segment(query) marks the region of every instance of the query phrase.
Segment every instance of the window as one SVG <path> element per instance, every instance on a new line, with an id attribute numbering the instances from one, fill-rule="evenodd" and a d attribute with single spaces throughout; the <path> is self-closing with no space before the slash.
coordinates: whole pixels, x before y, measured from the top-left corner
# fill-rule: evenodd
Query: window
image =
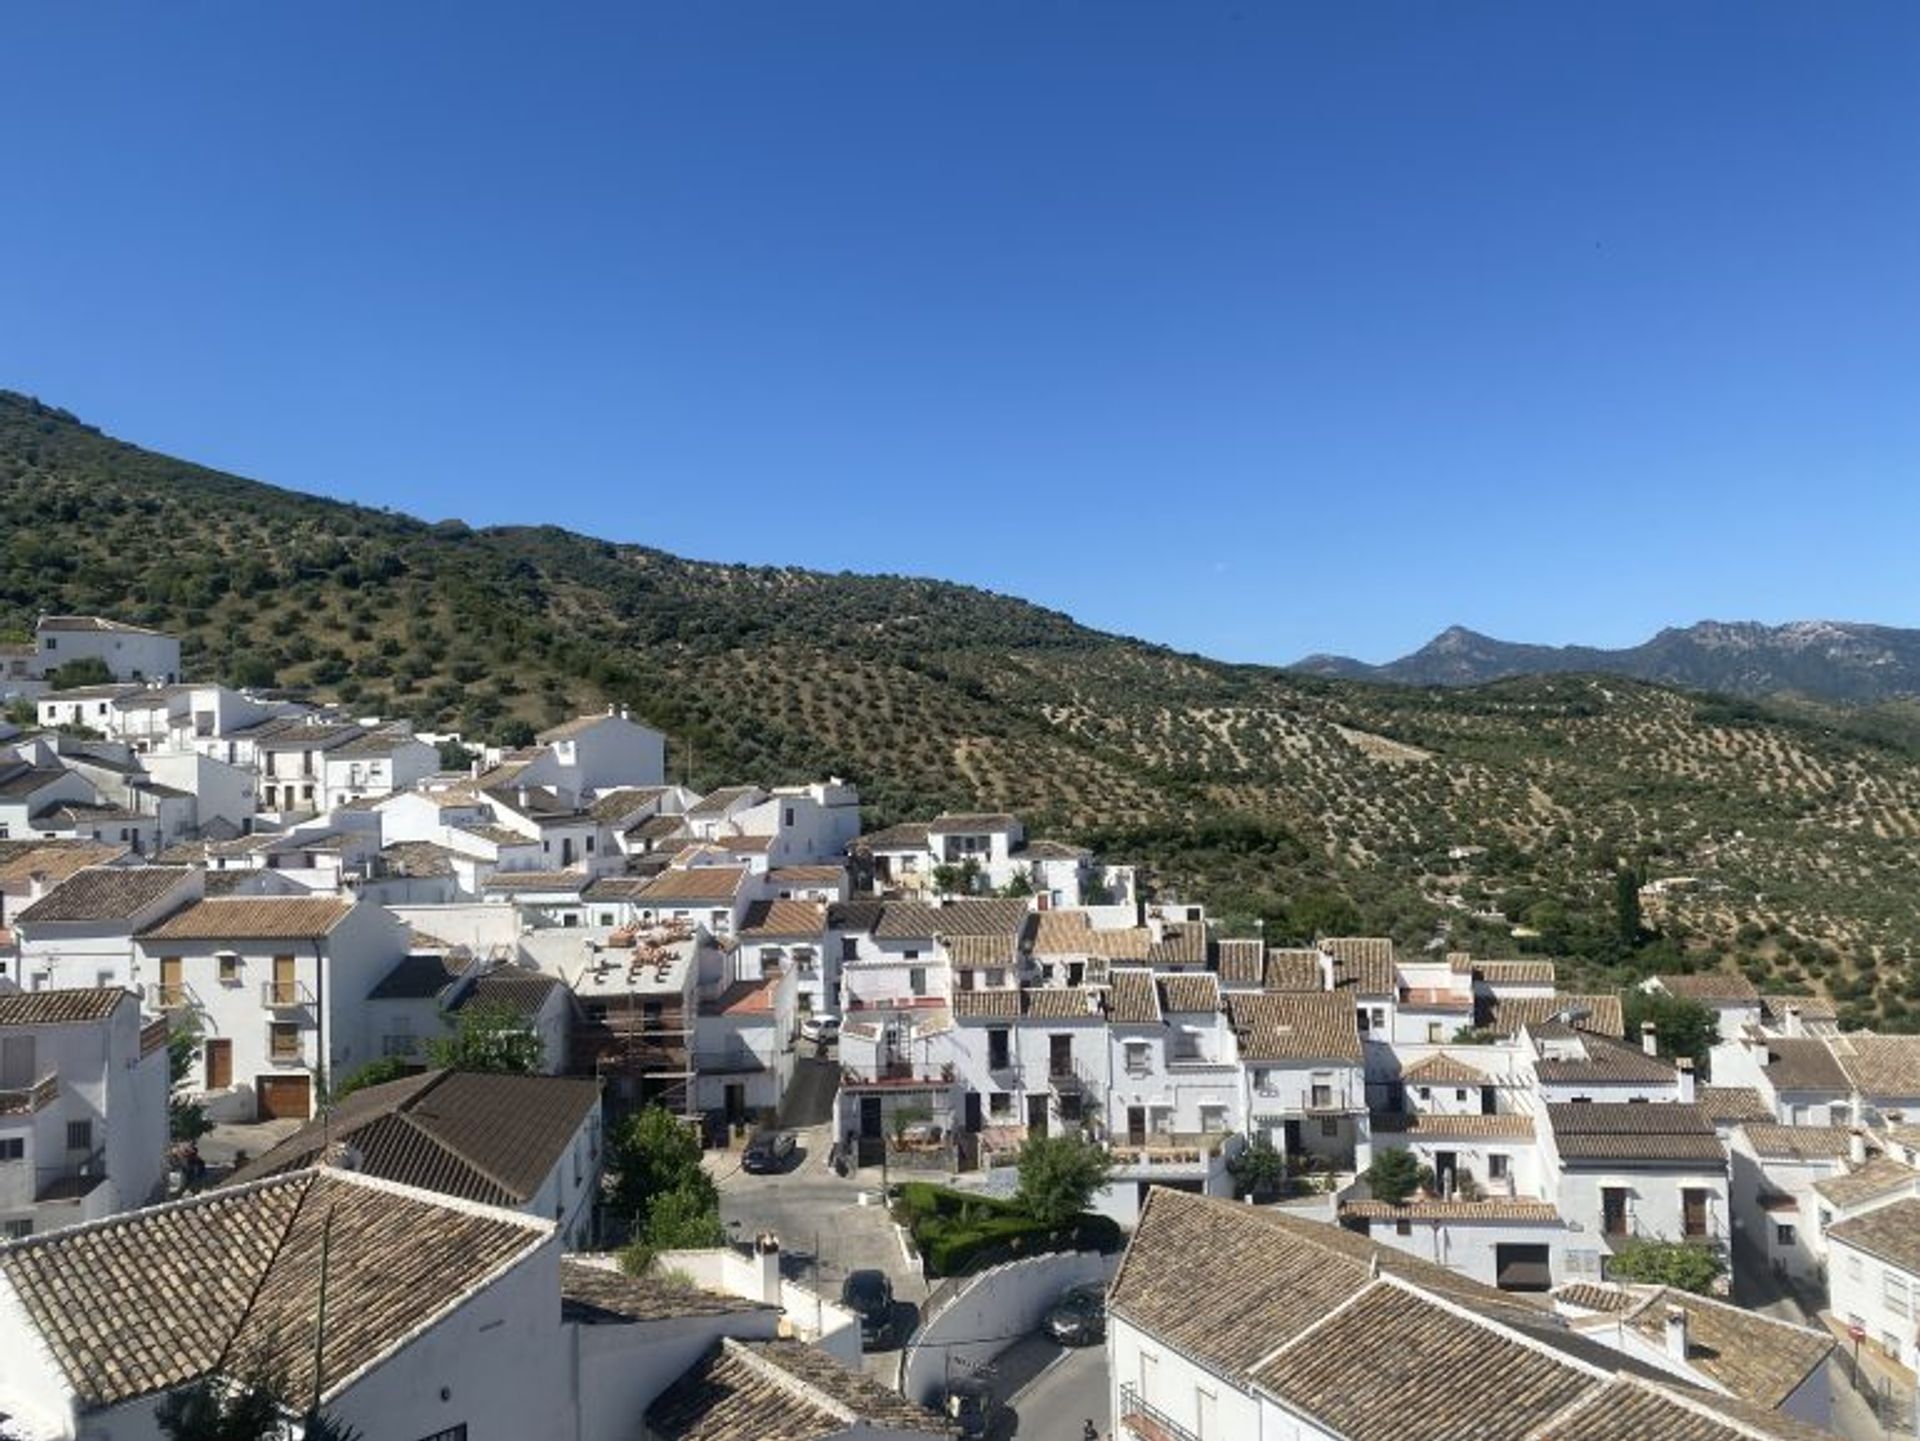
<path id="1" fill-rule="evenodd" d="M 584 847 L 587 854 L 593 854 L 595 850 L 596 837 L 592 834 L 585 837 Z"/>
<path id="2" fill-rule="evenodd" d="M 69 1121 L 67 1127 L 67 1150 L 72 1151 L 91 1151 L 92 1145 L 91 1120 Z"/>
<path id="3" fill-rule="evenodd" d="M 1006 981 L 1006 968 L 989 968 L 986 975 L 986 983 L 989 988 L 1004 988 Z"/>
<path id="4" fill-rule="evenodd" d="M 1455 1095 L 1456 1102 L 1463 1103 L 1467 1100 L 1467 1091 L 1463 1088 L 1456 1088 Z"/>
<path id="5" fill-rule="evenodd" d="M 1487 1157 L 1489 1178 L 1496 1180 L 1505 1180 L 1511 1176 L 1511 1159 L 1508 1154 L 1499 1152 L 1490 1152 Z"/>
<path id="6" fill-rule="evenodd" d="M 1222 1104 L 1203 1104 L 1199 1109 L 1200 1130 L 1204 1134 L 1215 1135 L 1224 1133 L 1227 1128 L 1227 1108 Z"/>
<path id="7" fill-rule="evenodd" d="M 1824 1235 L 1830 1227 L 1832 1219 L 1831 1213 L 1822 1208 L 1818 1213 L 1818 1224 L 1820 1232 Z"/>
<path id="8" fill-rule="evenodd" d="M 1012 1097 L 1008 1093 L 999 1092 L 989 1094 L 989 1114 L 998 1118 L 1003 1118 L 1011 1114 L 1012 1108 Z"/>
<path id="9" fill-rule="evenodd" d="M 0 1237 L 9 1240 L 25 1239 L 33 1235 L 33 1222 L 30 1218 L 29 1219 L 10 1220 L 0 1224 Z"/>
<path id="10" fill-rule="evenodd" d="M 1427 1102 L 1431 1100 L 1431 1087 L 1422 1085 L 1417 1088 L 1420 1101 Z"/>
<path id="11" fill-rule="evenodd" d="M 856 961 L 858 956 L 858 942 L 856 937 L 841 937 L 841 954 L 843 962 Z"/>
<path id="12" fill-rule="evenodd" d="M 1411 1236 L 1412 1232 L 1412 1224 L 1410 1220 L 1404 1218 L 1396 1220 L 1396 1234 L 1400 1236 Z"/>
<path id="13" fill-rule="evenodd" d="M 909 969 L 909 989 L 914 997 L 921 997 L 927 995 L 927 970 L 923 967 L 914 967 Z"/>
<path id="14" fill-rule="evenodd" d="M 1427 1039 L 1429 1043 L 1440 1043 L 1442 1039 L 1442 1027 L 1440 1022 L 1428 1022 L 1427 1027 Z"/>
<path id="15" fill-rule="evenodd" d="M 598 914 L 597 924 L 602 927 L 612 927 L 615 923 L 614 913 L 603 911 Z"/>
<path id="16" fill-rule="evenodd" d="M 990 1070 L 1001 1070 L 1008 1069 L 1010 1065 L 1010 1030 L 1002 1028 L 996 1028 L 988 1030 L 988 1062 Z"/>
<path id="17" fill-rule="evenodd" d="M 1143 1076 L 1152 1073 L 1149 1044 L 1144 1041 L 1127 1041 L 1124 1048 L 1125 1052 L 1124 1066 L 1126 1073 L 1131 1076 Z"/>
<path id="18" fill-rule="evenodd" d="M 1790 1224 L 1780 1223 L 1775 1225 L 1775 1244 L 1782 1247 L 1792 1247 L 1795 1243 L 1796 1235 L 1794 1226 Z"/>
<path id="19" fill-rule="evenodd" d="M 1323 1138 L 1334 1138 L 1339 1135 L 1340 1127 L 1338 1117 L 1327 1116 L 1320 1119 L 1320 1133 Z"/>
<path id="20" fill-rule="evenodd" d="M 1359 1008 L 1356 1012 L 1356 1021 L 1358 1030 L 1364 1035 L 1370 1030 L 1369 1011 L 1364 1008 Z"/>
<path id="21" fill-rule="evenodd" d="M 795 823 L 795 813 L 793 807 L 786 807 L 783 811 L 783 826 L 787 828 L 792 828 Z"/>
<path id="22" fill-rule="evenodd" d="M 904 959 L 911 961 L 916 960 L 920 958 L 920 952 L 918 948 L 908 948 L 904 950 Z"/>
<path id="23" fill-rule="evenodd" d="M 1885 1269 L 1883 1273 L 1883 1306 L 1895 1315 L 1908 1316 L 1910 1309 L 1910 1291 L 1906 1278 L 1892 1269 Z"/>
<path id="24" fill-rule="evenodd" d="M 219 982 L 223 985 L 233 986 L 241 984 L 241 956 L 228 952 L 221 952 L 216 955 Z"/>
<path id="25" fill-rule="evenodd" d="M 1310 1108 L 1323 1110 L 1330 1108 L 1333 1103 L 1333 1093 L 1331 1085 L 1316 1079 L 1311 1086 Z"/>
<path id="26" fill-rule="evenodd" d="M 1849 1253 L 1846 1258 L 1846 1268 L 1849 1279 L 1857 1282 L 1863 1278 L 1863 1262 L 1858 1254 Z"/>
<path id="27" fill-rule="evenodd" d="M 17 1136 L 0 1139 L 0 1162 L 22 1161 L 25 1157 L 24 1137 Z"/>
<path id="28" fill-rule="evenodd" d="M 577 913 L 569 912 L 562 915 L 562 919 L 561 923 L 563 928 L 576 928 L 579 924 L 579 917 Z"/>
<path id="29" fill-rule="evenodd" d="M 269 1054 L 275 1062 L 296 1061 L 300 1058 L 299 1028 L 293 1023 L 274 1023 L 269 1025 Z"/>

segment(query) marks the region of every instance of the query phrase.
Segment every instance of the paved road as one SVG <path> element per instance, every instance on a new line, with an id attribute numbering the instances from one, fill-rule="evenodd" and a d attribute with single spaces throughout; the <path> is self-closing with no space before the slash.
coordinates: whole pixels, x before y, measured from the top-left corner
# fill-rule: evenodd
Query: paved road
<path id="1" fill-rule="evenodd" d="M 1086 1419 L 1092 1419 L 1103 1438 L 1110 1432 L 1107 1354 L 1103 1345 L 1063 1350 L 1039 1335 L 1013 1346 L 998 1359 L 999 1373 L 1011 1383 L 1036 1360 L 1043 1362 L 1037 1374 L 1013 1395 L 1006 1412 L 997 1420 L 996 1441 L 1014 1437 L 1021 1441 L 1080 1441 Z"/>
<path id="2" fill-rule="evenodd" d="M 1821 1297 L 1787 1286 L 1770 1272 L 1764 1261 L 1744 1253 L 1736 1255 L 1734 1301 L 1750 1310 L 1778 1319 L 1822 1329 L 1823 1325 L 1817 1314 Z M 1849 1441 L 1885 1441 L 1886 1437 L 1903 1433 L 1885 1427 L 1850 1381 L 1837 1354 L 1827 1364 L 1831 1399 L 1830 1428 Z"/>
<path id="3" fill-rule="evenodd" d="M 747 1238 L 765 1229 L 775 1232 L 789 1256 L 793 1278 L 820 1290 L 829 1300 L 837 1299 L 844 1277 L 854 1269 L 879 1269 L 891 1277 L 896 1301 L 896 1329 L 903 1338 L 916 1326 L 927 1289 L 917 1267 L 909 1266 L 891 1219 L 882 1205 L 859 1205 L 862 1188 L 855 1180 L 835 1176 L 825 1161 L 831 1144 L 830 1126 L 824 1124 L 797 1131 L 801 1155 L 784 1175 L 750 1176 L 740 1170 L 736 1153 L 708 1153 L 707 1164 L 721 1192 L 721 1217 L 732 1233 Z M 895 1349 L 868 1355 L 867 1371 L 892 1385 L 896 1378 L 900 1353 Z"/>
<path id="4" fill-rule="evenodd" d="M 840 1080 L 838 1064 L 834 1060 L 803 1055 L 796 1059 L 793 1075 L 782 1097 L 780 1122 L 783 1127 L 799 1129 L 825 1125 L 831 1121 Z"/>

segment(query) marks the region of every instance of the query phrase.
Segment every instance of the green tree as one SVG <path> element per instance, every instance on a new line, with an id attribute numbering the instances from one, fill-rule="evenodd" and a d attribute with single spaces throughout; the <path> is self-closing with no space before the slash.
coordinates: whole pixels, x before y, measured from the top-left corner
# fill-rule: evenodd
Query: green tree
<path id="1" fill-rule="evenodd" d="M 1379 1151 L 1363 1176 L 1373 1198 L 1390 1205 L 1402 1205 L 1413 1193 L 1420 1183 L 1420 1166 L 1413 1152 L 1396 1148 Z"/>
<path id="2" fill-rule="evenodd" d="M 1006 898 L 1028 898 L 1035 894 L 1029 867 L 1017 867 L 1013 871 L 1007 884 L 1000 893 Z"/>
<path id="3" fill-rule="evenodd" d="M 337 1102 L 361 1089 L 405 1078 L 414 1072 L 414 1066 L 401 1057 L 384 1057 L 370 1061 L 344 1077 L 332 1090 L 331 1100 Z"/>
<path id="4" fill-rule="evenodd" d="M 1657 1047 L 1661 1055 L 1670 1058 L 1689 1057 L 1704 1078 L 1711 1049 L 1718 1039 L 1718 1017 L 1714 1011 L 1700 1002 L 1659 991 L 1649 992 L 1636 987 L 1625 992 L 1622 999 L 1623 1016 L 1628 1039 L 1638 1039 L 1644 1024 L 1650 1022 L 1655 1026 Z"/>
<path id="5" fill-rule="evenodd" d="M 439 764 L 441 769 L 450 772 L 466 772 L 477 757 L 479 753 L 450 738 L 439 742 Z"/>
<path id="6" fill-rule="evenodd" d="M 277 680 L 277 672 L 272 662 L 262 655 L 249 654 L 236 657 L 229 666 L 228 677 L 231 684 L 239 688 L 256 689 L 273 687 Z"/>
<path id="7" fill-rule="evenodd" d="M 654 1196 L 648 1209 L 645 1230 L 645 1242 L 655 1251 L 711 1248 L 725 1244 L 725 1231 L 719 1214 L 717 1189 L 704 1171 L 697 1169 L 684 1177 L 671 1189 Z"/>
<path id="8" fill-rule="evenodd" d="M 1093 1196 L 1106 1184 L 1113 1162 L 1105 1149 L 1081 1136 L 1071 1135 L 1027 1138 L 1017 1157 L 1019 1205 L 1035 1220 L 1056 1226 L 1072 1220 L 1085 1211 Z"/>
<path id="9" fill-rule="evenodd" d="M 209 1377 L 169 1392 L 156 1409 L 155 1422 L 170 1441 L 272 1441 L 282 1435 L 283 1409 L 271 1388 L 255 1381 L 229 1386 Z"/>
<path id="10" fill-rule="evenodd" d="M 1642 920 L 1639 892 L 1641 881 L 1634 868 L 1622 866 L 1617 869 L 1614 880 L 1614 903 L 1616 934 L 1621 945 L 1630 950 L 1638 946 L 1641 938 Z"/>
<path id="11" fill-rule="evenodd" d="M 60 690 L 111 683 L 115 678 L 111 670 L 104 660 L 96 657 L 85 657 L 63 663 L 54 670 L 47 679 L 54 690 Z"/>
<path id="12" fill-rule="evenodd" d="M 451 1070 L 538 1074 L 544 1064 L 544 1046 L 539 1036 L 530 1028 L 526 1016 L 511 1006 L 496 1001 L 471 1003 L 457 1011 L 454 1034 L 429 1041 L 429 1053 L 435 1066 Z"/>
<path id="13" fill-rule="evenodd" d="M 169 1095 L 168 1107 L 170 1140 L 177 1143 L 192 1143 L 212 1130 L 212 1124 L 206 1117 L 204 1105 L 178 1093 L 189 1083 L 199 1059 L 202 1039 L 199 1022 L 192 1012 L 180 1012 L 171 1019 L 168 1041 Z"/>
<path id="14" fill-rule="evenodd" d="M 606 1165 L 611 1176 L 610 1203 L 615 1212 L 632 1220 L 635 1234 L 644 1236 L 648 1214 L 655 1199 L 679 1188 L 693 1176 L 704 1178 L 699 1140 L 687 1124 L 659 1105 L 649 1105 L 629 1119 L 610 1136 Z"/>
<path id="15" fill-rule="evenodd" d="M 1615 1253 L 1607 1267 L 1609 1279 L 1670 1286 L 1701 1295 L 1709 1294 L 1725 1267 L 1719 1258 L 1706 1247 L 1677 1242 L 1633 1241 Z"/>
<path id="16" fill-rule="evenodd" d="M 1266 1135 L 1260 1134 L 1230 1162 L 1228 1168 L 1242 1194 L 1272 1194 L 1286 1177 L 1286 1159 Z"/>

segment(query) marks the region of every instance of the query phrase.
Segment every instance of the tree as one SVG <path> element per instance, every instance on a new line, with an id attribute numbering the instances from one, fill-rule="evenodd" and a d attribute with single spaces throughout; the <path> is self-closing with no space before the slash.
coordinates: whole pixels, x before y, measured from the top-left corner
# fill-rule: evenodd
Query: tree
<path id="1" fill-rule="evenodd" d="M 413 1073 L 415 1067 L 402 1057 L 383 1057 L 368 1062 L 343 1078 L 332 1091 L 331 1100 L 337 1102 L 363 1088 L 402 1079 Z"/>
<path id="2" fill-rule="evenodd" d="M 111 683 L 115 678 L 110 668 L 105 661 L 97 657 L 83 657 L 61 664 L 48 677 L 51 689 L 60 690 Z"/>
<path id="3" fill-rule="evenodd" d="M 1000 893 L 1006 898 L 1028 898 L 1035 894 L 1030 867 L 1017 867 L 1013 871 L 1007 884 Z"/>
<path id="4" fill-rule="evenodd" d="M 435 1066 L 452 1070 L 527 1074 L 540 1074 L 544 1063 L 544 1045 L 521 1012 L 501 1001 L 473 1002 L 458 1011 L 453 1035 L 429 1041 L 429 1053 Z"/>
<path id="5" fill-rule="evenodd" d="M 701 1149 L 698 1139 L 688 1125 L 658 1104 L 645 1107 L 614 1132 L 608 1146 L 607 1165 L 612 1177 L 611 1204 L 616 1213 L 630 1218 L 636 1235 L 645 1233 L 647 1216 L 656 1198 L 681 1188 L 691 1175 L 707 1179 L 700 1163 Z"/>
<path id="6" fill-rule="evenodd" d="M 1697 1001 L 1660 991 L 1651 992 L 1635 988 L 1624 992 L 1622 1006 L 1627 1036 L 1632 1040 L 1640 1035 L 1643 1024 L 1650 1022 L 1655 1026 L 1657 1046 L 1660 1054 L 1669 1058 L 1689 1057 L 1703 1074 L 1712 1048 L 1718 1039 L 1718 1016 L 1712 1009 Z"/>
<path id="7" fill-rule="evenodd" d="M 1018 1202 L 1036 1221 L 1057 1226 L 1072 1220 L 1085 1211 L 1093 1196 L 1105 1185 L 1113 1163 L 1105 1149 L 1078 1135 L 1027 1138 L 1018 1155 Z"/>
<path id="8" fill-rule="evenodd" d="M 1263 1132 L 1258 1136 L 1230 1162 L 1228 1169 L 1243 1194 L 1269 1195 L 1276 1191 L 1286 1177 L 1286 1159 Z"/>
<path id="9" fill-rule="evenodd" d="M 449 738 L 439 742 L 439 764 L 442 770 L 453 772 L 466 772 L 479 754 L 456 739 Z"/>
<path id="10" fill-rule="evenodd" d="M 648 1209 L 645 1231 L 645 1242 L 655 1251 L 711 1248 L 725 1244 L 725 1231 L 719 1214 L 717 1189 L 704 1171 L 696 1170 L 669 1190 L 654 1197 Z"/>
<path id="11" fill-rule="evenodd" d="M 270 1387 L 255 1381 L 229 1386 L 208 1377 L 168 1393 L 157 1408 L 155 1419 L 161 1431 L 172 1441 L 269 1441 L 282 1435 L 283 1409 Z"/>
<path id="12" fill-rule="evenodd" d="M 1420 1166 L 1413 1153 L 1404 1149 L 1385 1149 L 1377 1154 L 1363 1177 L 1373 1198 L 1390 1205 L 1402 1205 L 1413 1193 L 1420 1182 Z"/>
<path id="13" fill-rule="evenodd" d="M 1722 1261 L 1707 1247 L 1677 1242 L 1633 1241 L 1615 1253 L 1607 1267 L 1609 1279 L 1670 1286 L 1701 1295 L 1709 1294 L 1723 1269 Z"/>
<path id="14" fill-rule="evenodd" d="M 171 1022 L 168 1040 L 169 1094 L 169 1138 L 176 1143 L 193 1143 L 213 1129 L 212 1124 L 206 1117 L 204 1105 L 177 1093 L 191 1079 L 200 1054 L 201 1034 L 198 1019 L 190 1012 L 177 1013 Z"/>
<path id="15" fill-rule="evenodd" d="M 1637 947 L 1641 939 L 1642 919 L 1639 895 L 1640 877 L 1632 867 L 1622 866 L 1616 870 L 1614 886 L 1614 903 L 1616 932 L 1620 945 L 1629 950 Z"/>
<path id="16" fill-rule="evenodd" d="M 277 673 L 273 663 L 265 657 L 257 654 L 235 657 L 229 668 L 229 679 L 231 684 L 241 689 L 258 689 L 271 687 L 276 683 Z"/>

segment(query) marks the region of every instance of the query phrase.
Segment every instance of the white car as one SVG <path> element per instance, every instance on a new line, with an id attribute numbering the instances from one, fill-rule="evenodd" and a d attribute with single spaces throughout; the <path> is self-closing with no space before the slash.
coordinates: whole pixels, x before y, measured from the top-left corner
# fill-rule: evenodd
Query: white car
<path id="1" fill-rule="evenodd" d="M 837 1014 L 823 1012 L 806 1015 L 800 1020 L 799 1035 L 803 1040 L 823 1044 L 830 1044 L 838 1041 L 841 1019 Z"/>

